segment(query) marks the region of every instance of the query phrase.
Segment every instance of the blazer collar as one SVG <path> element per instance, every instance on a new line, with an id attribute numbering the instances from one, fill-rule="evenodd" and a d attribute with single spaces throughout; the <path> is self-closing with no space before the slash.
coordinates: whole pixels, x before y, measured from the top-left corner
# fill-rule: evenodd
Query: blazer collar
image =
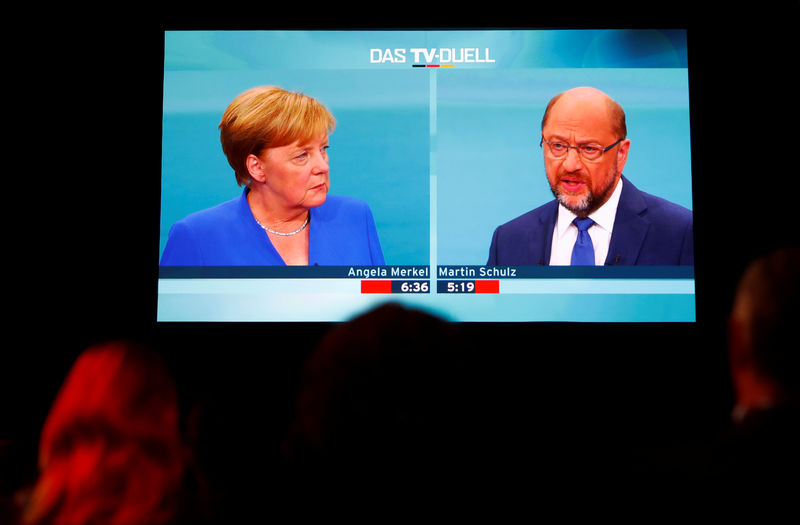
<path id="1" fill-rule="evenodd" d="M 648 230 L 650 226 L 650 222 L 646 217 L 647 204 L 642 194 L 628 179 L 623 176 L 623 187 L 615 217 L 615 221 L 606 261 L 606 265 L 633 265 L 637 259 Z"/>
<path id="2" fill-rule="evenodd" d="M 544 205 L 543 211 L 539 216 L 539 229 L 530 232 L 531 239 L 528 244 L 531 248 L 530 260 L 537 261 L 537 265 L 549 265 L 552 245 L 552 239 L 558 215 L 558 203 L 556 199 Z"/>

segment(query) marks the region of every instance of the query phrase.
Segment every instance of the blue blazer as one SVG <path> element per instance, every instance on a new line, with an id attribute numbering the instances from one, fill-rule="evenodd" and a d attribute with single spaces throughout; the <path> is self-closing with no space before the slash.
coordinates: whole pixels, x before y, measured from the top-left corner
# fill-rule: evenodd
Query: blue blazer
<path id="1" fill-rule="evenodd" d="M 625 177 L 617 210 L 607 258 L 605 265 L 693 265 L 693 215 L 691 210 L 639 190 Z M 552 237 L 557 217 L 558 203 L 554 200 L 498 227 L 493 234 L 487 265 L 549 265 Z"/>
<path id="2" fill-rule="evenodd" d="M 266 233 L 254 218 L 248 204 L 245 190 L 241 196 L 208 209 L 194 213 L 175 223 L 172 227 L 160 262 L 161 266 L 285 266 L 285 263 L 271 243 Z M 367 204 L 354 198 L 328 195 L 324 204 L 310 210 L 309 237 L 309 265 L 344 266 L 368 266 L 385 264 L 373 217 Z"/>

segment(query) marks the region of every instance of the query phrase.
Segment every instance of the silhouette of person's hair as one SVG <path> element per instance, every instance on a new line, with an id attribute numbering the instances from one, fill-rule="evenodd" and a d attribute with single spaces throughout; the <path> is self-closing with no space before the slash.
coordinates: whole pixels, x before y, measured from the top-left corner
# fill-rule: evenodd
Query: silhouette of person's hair
<path id="1" fill-rule="evenodd" d="M 772 252 L 753 261 L 746 269 L 739 282 L 731 315 L 732 330 L 731 335 L 731 361 L 733 372 L 746 367 L 757 372 L 762 379 L 769 380 L 781 391 L 781 395 L 797 398 L 800 393 L 800 354 L 796 340 L 797 315 L 800 310 L 800 247 L 787 247 Z"/>
<path id="2" fill-rule="evenodd" d="M 757 483 L 763 488 L 768 484 L 795 475 L 800 467 L 800 364 L 800 347 L 797 342 L 796 327 L 800 293 L 800 247 L 787 247 L 774 251 L 751 262 L 740 279 L 730 318 L 730 335 L 729 348 L 731 377 L 735 395 L 732 428 L 717 451 L 712 466 L 713 472 L 729 483 L 750 487 Z"/>
<path id="3" fill-rule="evenodd" d="M 474 439 L 481 424 L 478 397 L 482 386 L 471 377 L 470 346 L 457 326 L 426 312 L 388 303 L 338 326 L 325 336 L 306 364 L 301 377 L 296 413 L 283 449 L 293 468 L 306 480 L 310 471 L 325 478 L 326 473 L 346 472 L 368 475 L 371 480 L 398 478 L 421 467 L 425 472 L 451 472 L 460 464 L 466 464 L 474 459 Z"/>
<path id="4" fill-rule="evenodd" d="M 150 349 L 128 342 L 119 341 L 89 347 L 77 358 L 54 401 L 45 422 L 41 436 L 39 452 L 40 475 L 23 514 L 23 524 L 124 524 L 151 525 L 171 522 L 178 513 L 180 486 L 184 470 L 180 438 L 178 402 L 176 388 L 162 358 Z"/>

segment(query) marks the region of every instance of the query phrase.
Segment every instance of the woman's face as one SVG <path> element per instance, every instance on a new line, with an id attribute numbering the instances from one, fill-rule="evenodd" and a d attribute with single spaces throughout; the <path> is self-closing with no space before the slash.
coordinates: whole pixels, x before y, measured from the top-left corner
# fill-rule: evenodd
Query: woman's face
<path id="1" fill-rule="evenodd" d="M 275 206 L 288 210 L 295 209 L 308 209 L 319 206 L 325 202 L 329 186 L 328 137 L 326 135 L 302 144 L 296 141 L 290 145 L 268 148 L 258 157 L 262 178 L 254 177 L 262 183 L 266 198 Z"/>

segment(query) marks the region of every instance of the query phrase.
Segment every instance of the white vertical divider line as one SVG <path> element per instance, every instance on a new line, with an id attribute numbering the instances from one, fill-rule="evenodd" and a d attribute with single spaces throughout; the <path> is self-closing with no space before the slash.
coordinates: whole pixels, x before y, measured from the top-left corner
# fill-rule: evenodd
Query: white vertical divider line
<path id="1" fill-rule="evenodd" d="M 430 140 L 429 153 L 430 185 L 429 196 L 430 200 L 429 209 L 430 233 L 429 231 L 430 245 L 429 249 L 431 294 L 437 293 L 436 281 L 437 277 L 437 196 L 437 76 L 436 68 L 431 68 L 429 80 L 429 142 Z"/>

